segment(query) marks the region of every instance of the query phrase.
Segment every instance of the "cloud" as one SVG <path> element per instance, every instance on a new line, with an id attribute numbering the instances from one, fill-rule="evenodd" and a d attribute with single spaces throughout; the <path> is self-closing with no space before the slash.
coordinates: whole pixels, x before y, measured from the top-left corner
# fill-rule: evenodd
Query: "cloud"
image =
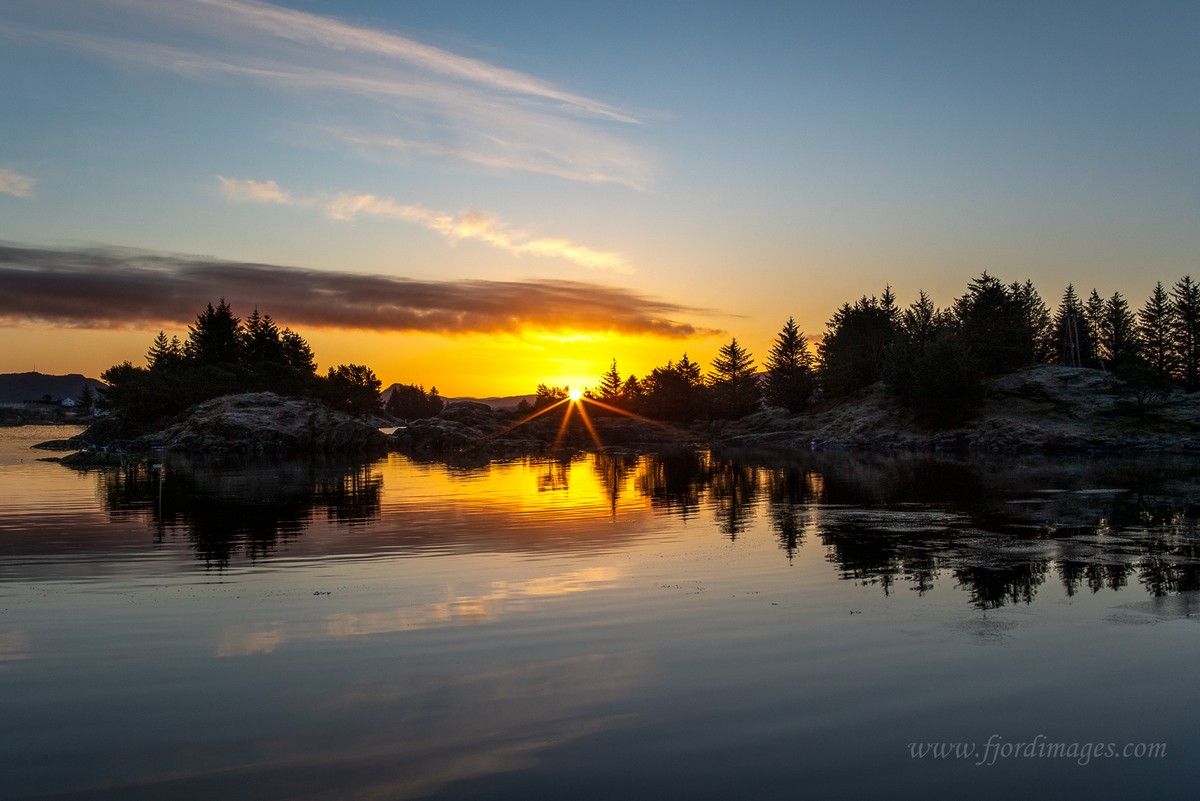
<path id="1" fill-rule="evenodd" d="M 69 50 L 198 79 L 251 82 L 300 99 L 296 107 L 309 116 L 300 122 L 331 134 L 357 150 L 381 156 L 451 159 L 502 171 L 533 172 L 582 182 L 613 182 L 640 189 L 649 181 L 647 161 L 615 131 L 640 124 L 633 115 L 605 102 L 560 88 L 540 78 L 440 49 L 402 35 L 251 0 L 194 0 L 186 3 L 155 0 L 93 0 L 103 9 L 101 18 L 60 19 L 51 26 L 0 24 L 0 30 L 23 40 L 38 39 Z M 352 130 L 343 123 L 354 119 Z"/>
<path id="2" fill-rule="evenodd" d="M 318 195 L 303 197 L 294 196 L 280 188 L 274 180 L 261 182 L 250 179 L 233 179 L 218 175 L 225 196 L 235 202 L 273 203 L 303 207 L 321 206 L 326 216 L 334 220 L 347 221 L 363 216 L 383 218 L 421 225 L 444 236 L 452 242 L 469 239 L 480 241 L 519 256 L 530 255 L 561 258 L 592 269 L 605 269 L 623 273 L 633 272 L 622 254 L 598 250 L 560 238 L 540 238 L 513 228 L 485 212 L 476 210 L 455 214 L 431 210 L 417 204 L 403 204 L 391 198 L 345 192 L 323 199 Z"/>
<path id="3" fill-rule="evenodd" d="M 0 194 L 6 194 L 23 198 L 29 196 L 37 182 L 34 178 L 22 175 L 11 170 L 0 168 Z"/>
<path id="4" fill-rule="evenodd" d="M 426 332 L 450 335 L 572 331 L 682 338 L 720 333 L 677 319 L 711 312 L 648 297 L 628 289 L 577 281 L 500 281 L 474 280 L 440 281 L 326 271 L 107 247 L 52 249 L 0 243 L 0 320 L 8 323 L 37 322 L 85 328 L 132 328 L 191 323 L 202 304 L 224 297 L 239 311 L 257 306 L 282 324 L 394 332 Z"/>
<path id="5" fill-rule="evenodd" d="M 218 176 L 223 191 L 227 198 L 235 202 L 251 202 L 289 204 L 293 203 L 288 193 L 283 191 L 274 180 L 260 182 L 250 179 L 233 179 L 222 176 Z"/>

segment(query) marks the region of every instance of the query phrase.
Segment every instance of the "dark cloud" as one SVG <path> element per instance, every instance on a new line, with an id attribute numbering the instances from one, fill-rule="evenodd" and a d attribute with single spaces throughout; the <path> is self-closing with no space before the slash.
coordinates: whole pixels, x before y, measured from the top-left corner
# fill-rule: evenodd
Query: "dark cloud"
<path id="1" fill-rule="evenodd" d="M 615 332 L 679 338 L 716 333 L 675 318 L 705 311 L 649 298 L 627 289 L 576 281 L 435 281 L 324 271 L 105 247 L 48 250 L 0 242 L 0 321 L 36 321 L 86 328 L 122 328 L 191 323 L 203 305 L 223 297 L 243 316 L 256 306 L 282 324 L 387 331 L 419 331 L 445 334 L 515 332 L 531 329 Z"/>

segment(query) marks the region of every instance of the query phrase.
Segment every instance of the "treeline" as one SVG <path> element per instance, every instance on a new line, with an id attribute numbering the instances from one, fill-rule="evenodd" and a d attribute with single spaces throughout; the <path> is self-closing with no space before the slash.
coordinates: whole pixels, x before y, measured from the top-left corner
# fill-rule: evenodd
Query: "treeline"
<path id="1" fill-rule="evenodd" d="M 773 343 L 760 373 L 751 354 L 735 338 L 721 348 L 707 375 L 687 355 L 654 369 L 643 378 L 621 376 L 615 361 L 589 395 L 610 405 L 656 419 L 683 421 L 699 418 L 734 419 L 755 411 L 764 402 L 798 414 L 819 398 L 842 400 L 881 380 L 893 397 L 921 423 L 934 426 L 955 424 L 974 415 L 983 398 L 983 379 L 1041 363 L 1108 370 L 1123 380 L 1139 407 L 1176 385 L 1192 392 L 1200 388 L 1200 285 L 1185 275 L 1168 291 L 1160 281 L 1137 313 L 1118 291 L 1105 299 L 1094 288 L 1085 300 L 1069 284 L 1053 314 L 1030 280 L 1007 284 L 984 271 L 949 308 L 938 308 L 923 290 L 912 304 L 902 309 L 888 286 L 880 296 L 865 297 L 836 309 L 814 354 L 793 319 L 788 319 Z M 535 409 L 566 396 L 566 388 L 538 386 Z"/>
<path id="2" fill-rule="evenodd" d="M 347 363 L 329 368 L 325 375 L 319 375 L 313 350 L 301 336 L 288 328 L 279 328 L 268 315 L 261 315 L 257 308 L 244 322 L 235 316 L 223 298 L 215 308 L 210 302 L 189 328 L 186 341 L 159 333 L 148 349 L 145 368 L 127 362 L 109 368 L 101 376 L 108 386 L 101 390 L 100 406 L 119 414 L 136 427 L 156 426 L 195 404 L 224 395 L 268 390 L 283 395 L 313 398 L 337 410 L 358 415 L 380 412 L 380 381 L 369 367 Z"/>

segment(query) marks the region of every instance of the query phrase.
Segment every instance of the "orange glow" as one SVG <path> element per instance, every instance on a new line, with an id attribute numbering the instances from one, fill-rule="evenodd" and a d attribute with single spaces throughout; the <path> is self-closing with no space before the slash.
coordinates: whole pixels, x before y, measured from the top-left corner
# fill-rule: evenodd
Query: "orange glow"
<path id="1" fill-rule="evenodd" d="M 373 369 L 385 388 L 396 382 L 436 387 L 444 397 L 488 397 L 532 394 L 540 383 L 584 389 L 596 385 L 615 357 L 622 377 L 634 372 L 640 379 L 656 367 L 687 353 L 692 360 L 706 366 L 724 341 L 719 337 L 678 340 L 654 337 L 601 334 L 570 336 L 560 341 L 537 334 L 452 337 L 419 333 L 401 334 L 295 327 L 315 351 L 321 373 L 338 364 L 364 364 Z M 49 374 L 81 373 L 97 379 L 104 370 L 127 360 L 137 366 L 145 365 L 145 355 L 158 330 L 83 330 L 29 325 L 0 329 L 0 373 L 36 371 Z M 188 337 L 186 326 L 164 329 L 167 336 Z"/>
<path id="2" fill-rule="evenodd" d="M 570 400 L 576 402 L 580 400 L 583 395 L 583 391 L 580 389 L 573 388 L 569 390 L 568 396 Z"/>

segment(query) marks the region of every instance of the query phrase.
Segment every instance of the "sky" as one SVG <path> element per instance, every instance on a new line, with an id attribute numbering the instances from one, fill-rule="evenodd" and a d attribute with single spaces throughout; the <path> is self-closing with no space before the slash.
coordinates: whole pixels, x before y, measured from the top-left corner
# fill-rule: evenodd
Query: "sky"
<path id="1" fill-rule="evenodd" d="M 392 2 L 381 0 L 3 0 L 0 4 L 0 360 L 0 372 L 99 373 L 127 359 L 138 365 L 158 330 L 182 336 L 206 304 L 224 297 L 242 318 L 256 308 L 306 336 L 323 368 L 342 363 L 368 364 L 383 381 L 435 385 L 447 396 L 527 394 L 538 384 L 595 384 L 611 363 L 639 375 L 684 353 L 705 366 L 733 336 L 761 362 L 789 316 L 813 339 L 840 304 L 892 287 L 902 305 L 924 290 L 946 306 L 983 270 L 1008 282 L 1030 278 L 1052 308 L 1066 287 L 1125 295 L 1138 309 L 1154 287 L 1200 271 L 1200 2 L 1181 2 Z"/>

